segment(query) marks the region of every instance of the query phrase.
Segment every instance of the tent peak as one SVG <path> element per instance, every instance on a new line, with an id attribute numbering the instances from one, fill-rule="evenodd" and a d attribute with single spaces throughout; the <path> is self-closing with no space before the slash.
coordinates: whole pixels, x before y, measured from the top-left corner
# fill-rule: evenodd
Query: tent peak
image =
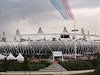
<path id="1" fill-rule="evenodd" d="M 43 32 L 41 27 L 40 26 L 37 33 L 42 34 L 40 33 L 45 33 Z"/>

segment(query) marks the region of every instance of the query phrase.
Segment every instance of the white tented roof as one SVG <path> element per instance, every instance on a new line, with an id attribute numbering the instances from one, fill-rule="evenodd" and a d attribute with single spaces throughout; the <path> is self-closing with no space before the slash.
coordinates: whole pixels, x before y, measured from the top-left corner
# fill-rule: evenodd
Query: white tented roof
<path id="1" fill-rule="evenodd" d="M 5 56 L 1 54 L 0 55 L 0 60 L 6 59 L 5 58 Z"/>
<path id="2" fill-rule="evenodd" d="M 20 52 L 19 55 L 15 58 L 19 61 L 24 61 L 24 58 Z"/>
<path id="3" fill-rule="evenodd" d="M 7 60 L 15 60 L 16 59 L 12 54 L 11 52 L 7 58 Z"/>

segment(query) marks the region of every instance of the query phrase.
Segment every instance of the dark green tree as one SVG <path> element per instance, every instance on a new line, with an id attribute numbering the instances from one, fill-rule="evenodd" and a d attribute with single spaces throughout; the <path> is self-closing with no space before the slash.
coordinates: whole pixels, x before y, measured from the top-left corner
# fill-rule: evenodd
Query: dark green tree
<path id="1" fill-rule="evenodd" d="M 95 69 L 94 74 L 95 75 L 100 75 L 100 65 Z"/>
<path id="2" fill-rule="evenodd" d="M 3 64 L 3 70 L 6 72 L 7 71 L 9 66 L 9 61 L 8 63 L 7 58 L 5 58 Z"/>
<path id="3" fill-rule="evenodd" d="M 96 69 L 94 71 L 94 75 L 100 75 L 100 55 L 99 53 L 95 56 L 97 56 L 96 60 L 97 58 L 97 64 L 96 62 L 97 66 Z"/>
<path id="4" fill-rule="evenodd" d="M 22 63 L 22 69 L 26 71 L 27 70 L 29 69 L 27 58 L 25 55 L 24 60 Z"/>
<path id="5" fill-rule="evenodd" d="M 98 52 L 97 57 L 97 65 L 100 65 L 100 54 Z"/>

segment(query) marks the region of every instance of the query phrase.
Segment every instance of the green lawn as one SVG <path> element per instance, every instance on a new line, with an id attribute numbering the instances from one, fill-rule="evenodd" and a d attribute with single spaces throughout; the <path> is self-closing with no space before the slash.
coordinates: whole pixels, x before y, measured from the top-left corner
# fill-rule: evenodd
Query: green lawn
<path id="1" fill-rule="evenodd" d="M 19 74 L 22 75 L 53 75 L 51 74 Z M 1 75 L 6 75 L 4 74 L 0 74 Z M 8 75 L 12 75 L 10 74 L 5 74 Z M 20 75 L 18 74 L 13 74 L 16 75 Z"/>
<path id="2" fill-rule="evenodd" d="M 74 75 L 95 75 L 92 73 L 82 73 L 80 74 L 71 74 Z"/>

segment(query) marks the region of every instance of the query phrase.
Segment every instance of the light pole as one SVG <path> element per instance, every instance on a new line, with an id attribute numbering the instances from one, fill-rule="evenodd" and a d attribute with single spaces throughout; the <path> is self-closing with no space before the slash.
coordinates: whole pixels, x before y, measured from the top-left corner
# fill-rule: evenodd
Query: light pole
<path id="1" fill-rule="evenodd" d="M 62 64 L 61 66 L 61 75 L 62 75 Z"/>

